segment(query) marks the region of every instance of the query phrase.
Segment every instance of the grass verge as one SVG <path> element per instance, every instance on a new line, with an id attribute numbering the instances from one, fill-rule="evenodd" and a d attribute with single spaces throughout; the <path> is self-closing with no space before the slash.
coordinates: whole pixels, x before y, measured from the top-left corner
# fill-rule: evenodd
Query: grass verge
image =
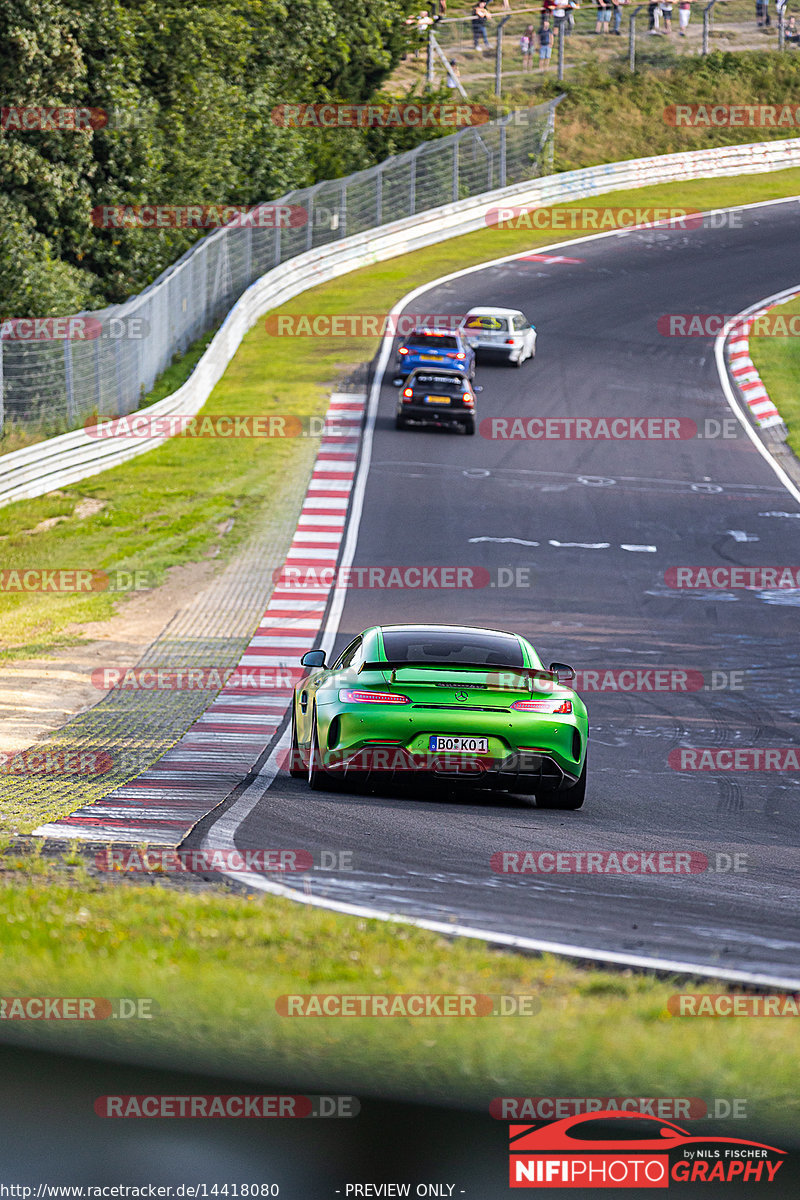
<path id="1" fill-rule="evenodd" d="M 751 356 L 769 395 L 782 417 L 789 431 L 788 443 L 796 455 L 800 456 L 800 337 L 765 337 L 751 336 L 749 343 Z M 770 310 L 770 317 L 800 317 L 800 297 Z"/>
<path id="2" fill-rule="evenodd" d="M 179 437 L 129 463 L 37 500 L 16 503 L 0 510 L 0 547 L 5 568 L 71 568 L 148 570 L 158 581 L 169 566 L 199 561 L 218 550 L 223 561 L 266 515 L 288 538 L 315 454 L 312 439 L 193 439 Z M 284 414 L 319 415 L 324 411 L 330 383 L 376 353 L 377 339 L 336 337 L 307 339 L 269 336 L 261 321 L 249 333 L 203 410 L 204 415 Z M 304 293 L 279 310 L 284 314 L 385 312 L 406 291 L 451 271 L 491 259 L 554 243 L 559 236 L 545 231 L 487 228 L 347 275 Z M 0 600 L 0 660 L 53 652 L 69 638 L 69 626 L 110 616 L 120 599 L 107 592 L 73 595 L 2 592 Z M 592 204 L 625 204 L 634 194 L 637 204 L 706 209 L 800 194 L 800 168 L 762 175 L 678 183 L 610 193 L 592 200 Z M 86 499 L 98 502 L 93 516 L 81 516 Z"/>
<path id="3" fill-rule="evenodd" d="M 492 1097 L 521 1095 L 723 1097 L 746 1098 L 747 1137 L 757 1125 L 795 1136 L 800 1108 L 796 1085 L 794 1022 L 789 1018 L 671 1017 L 667 1002 L 677 991 L 724 993 L 727 988 L 577 967 L 550 956 L 529 958 L 403 926 L 350 918 L 271 897 L 232 894 L 220 885 L 182 887 L 160 882 L 98 879 L 75 850 L 52 859 L 14 850 L 0 856 L 0 946 L 4 997 L 46 995 L 147 998 L 155 1001 L 153 1018 L 94 1022 L 3 1022 L 4 1040 L 258 1078 L 284 1076 L 306 1088 L 446 1101 L 486 1110 Z M 313 993 L 532 996 L 533 1015 L 471 1017 L 283 1017 L 275 1011 L 278 996 Z"/>

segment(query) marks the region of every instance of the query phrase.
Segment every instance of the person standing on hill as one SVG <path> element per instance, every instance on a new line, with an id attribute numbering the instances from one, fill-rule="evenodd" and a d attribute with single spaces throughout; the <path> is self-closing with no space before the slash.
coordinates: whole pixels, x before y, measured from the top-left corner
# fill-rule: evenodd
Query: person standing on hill
<path id="1" fill-rule="evenodd" d="M 481 42 L 484 46 L 489 47 L 489 41 L 486 27 L 488 20 L 494 19 L 488 9 L 484 0 L 478 0 L 472 10 L 472 16 L 471 20 L 473 39 L 473 50 L 479 50 Z"/>

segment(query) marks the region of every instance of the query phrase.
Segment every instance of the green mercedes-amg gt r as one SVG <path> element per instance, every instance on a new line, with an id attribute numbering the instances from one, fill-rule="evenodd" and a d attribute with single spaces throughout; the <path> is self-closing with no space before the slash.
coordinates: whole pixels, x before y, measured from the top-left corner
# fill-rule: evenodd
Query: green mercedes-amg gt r
<path id="1" fill-rule="evenodd" d="M 580 809 L 585 796 L 588 723 L 584 702 L 564 683 L 574 678 L 573 668 L 555 661 L 545 670 L 533 646 L 521 636 L 495 630 L 445 625 L 388 625 L 365 630 L 328 666 L 323 650 L 308 651 L 300 661 L 311 672 L 296 685 L 293 699 L 290 774 L 317 789 L 383 777 L 426 778 L 535 795 L 538 807 Z"/>

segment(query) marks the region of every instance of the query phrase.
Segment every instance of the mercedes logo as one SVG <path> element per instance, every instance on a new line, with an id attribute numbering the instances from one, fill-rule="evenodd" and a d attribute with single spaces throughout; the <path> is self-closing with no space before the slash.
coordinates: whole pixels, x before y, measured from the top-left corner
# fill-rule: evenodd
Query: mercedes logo
<path id="1" fill-rule="evenodd" d="M 459 691 L 455 693 L 455 699 L 461 702 L 466 701 L 469 697 L 469 692 Z"/>

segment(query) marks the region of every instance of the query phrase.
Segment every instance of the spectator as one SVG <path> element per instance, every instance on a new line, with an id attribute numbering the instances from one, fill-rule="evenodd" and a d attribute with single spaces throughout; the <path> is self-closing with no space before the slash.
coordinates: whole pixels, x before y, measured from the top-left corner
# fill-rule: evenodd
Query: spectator
<path id="1" fill-rule="evenodd" d="M 793 14 L 789 19 L 785 26 L 785 41 L 791 42 L 796 44 L 800 42 L 800 31 L 798 31 L 796 24 L 796 18 Z"/>
<path id="2" fill-rule="evenodd" d="M 685 37 L 691 14 L 691 0 L 679 0 L 678 8 L 679 28 L 679 35 Z"/>
<path id="3" fill-rule="evenodd" d="M 472 19 L 473 49 L 478 50 L 481 43 L 488 48 L 489 42 L 486 26 L 487 21 L 493 19 L 485 4 L 484 0 L 478 0 L 472 10 Z"/>
<path id="4" fill-rule="evenodd" d="M 756 0 L 756 20 L 758 26 L 770 26 L 771 22 L 769 12 L 769 0 Z"/>
<path id="5" fill-rule="evenodd" d="M 455 57 L 449 60 L 449 68 L 446 79 L 446 87 L 457 90 L 460 79 L 460 73 L 458 65 L 458 61 Z"/>
<path id="6" fill-rule="evenodd" d="M 659 25 L 660 13 L 659 0 L 650 0 L 648 7 L 648 15 L 649 19 L 648 30 L 649 34 L 656 35 L 659 33 Z"/>
<path id="7" fill-rule="evenodd" d="M 568 35 L 574 30 L 575 24 L 575 19 L 574 12 L 580 8 L 579 0 L 568 0 L 567 13 L 567 21 L 566 34 Z"/>
<path id="8" fill-rule="evenodd" d="M 552 29 L 554 42 L 560 35 L 560 31 L 565 25 L 568 9 L 568 0 L 554 0 L 552 12 Z"/>
<path id="9" fill-rule="evenodd" d="M 660 10 L 664 20 L 664 32 L 671 35 L 672 29 L 671 23 L 672 17 L 673 5 L 672 0 L 660 0 Z"/>
<path id="10" fill-rule="evenodd" d="M 546 71 L 551 57 L 552 47 L 552 33 L 548 18 L 544 17 L 538 34 L 539 40 L 539 53 L 540 71 Z"/>
<path id="11" fill-rule="evenodd" d="M 611 14 L 611 4 L 610 0 L 596 0 L 597 10 L 597 16 L 595 34 L 603 34 L 608 33 Z"/>
<path id="12" fill-rule="evenodd" d="M 520 48 L 522 53 L 523 65 L 523 71 L 532 71 L 532 62 L 534 42 L 534 26 L 529 24 L 520 38 Z"/>
<path id="13" fill-rule="evenodd" d="M 613 22 L 612 29 L 613 34 L 621 37 L 620 23 L 621 25 L 621 11 L 622 7 L 628 0 L 611 0 L 612 4 L 612 18 Z"/>

